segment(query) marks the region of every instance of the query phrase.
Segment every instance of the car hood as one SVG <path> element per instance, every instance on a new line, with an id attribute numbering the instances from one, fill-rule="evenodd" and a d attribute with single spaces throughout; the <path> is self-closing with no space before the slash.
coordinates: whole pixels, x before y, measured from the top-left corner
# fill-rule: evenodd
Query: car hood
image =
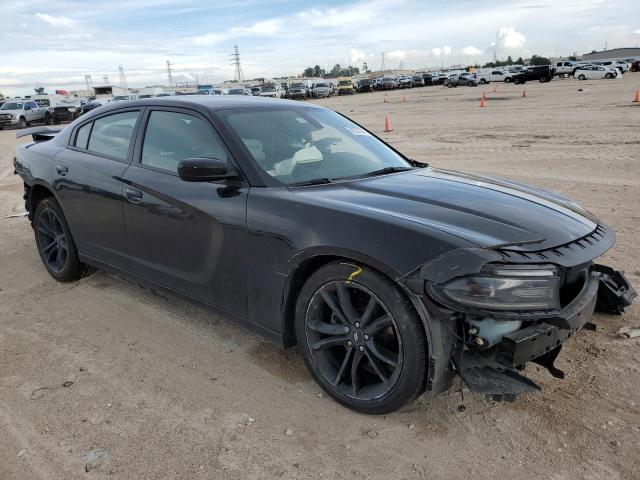
<path id="1" fill-rule="evenodd" d="M 597 219 L 574 203 L 562 197 L 546 191 L 515 182 L 428 168 L 422 168 L 405 172 L 317 186 L 293 189 L 298 194 L 372 215 L 387 215 L 449 233 L 482 247 L 503 247 L 520 251 L 537 251 L 569 243 L 594 231 L 598 223 Z"/>
<path id="2" fill-rule="evenodd" d="M 0 110 L 0 114 L 18 114 L 23 112 L 23 110 L 18 110 L 14 109 L 8 110 L 8 109 L 6 110 Z"/>

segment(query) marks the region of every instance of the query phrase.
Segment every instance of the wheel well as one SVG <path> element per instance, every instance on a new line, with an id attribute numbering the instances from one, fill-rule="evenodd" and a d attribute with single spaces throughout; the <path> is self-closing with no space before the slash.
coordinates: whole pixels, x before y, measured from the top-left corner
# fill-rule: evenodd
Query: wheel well
<path id="1" fill-rule="evenodd" d="M 307 279 L 316 271 L 323 266 L 336 260 L 340 260 L 361 265 L 377 271 L 388 278 L 393 279 L 393 275 L 390 270 L 383 268 L 377 268 L 369 262 L 352 258 L 346 255 L 339 255 L 324 254 L 314 256 L 302 262 L 295 270 L 292 274 L 286 287 L 283 302 L 283 343 L 285 347 L 290 347 L 296 345 L 295 324 L 295 313 L 298 297 Z"/>
<path id="2" fill-rule="evenodd" d="M 283 330 L 284 344 L 288 347 L 296 345 L 295 324 L 295 313 L 298 296 L 307 279 L 317 270 L 321 267 L 335 260 L 345 258 L 340 256 L 328 255 L 319 255 L 306 260 L 299 265 L 292 275 L 285 293 L 283 317 L 284 328 Z"/>
<path id="3" fill-rule="evenodd" d="M 29 219 L 33 222 L 33 216 L 38 205 L 41 200 L 45 198 L 54 196 L 52 192 L 47 188 L 41 185 L 35 185 L 32 187 L 26 187 L 25 204 L 26 208 L 29 213 Z"/>

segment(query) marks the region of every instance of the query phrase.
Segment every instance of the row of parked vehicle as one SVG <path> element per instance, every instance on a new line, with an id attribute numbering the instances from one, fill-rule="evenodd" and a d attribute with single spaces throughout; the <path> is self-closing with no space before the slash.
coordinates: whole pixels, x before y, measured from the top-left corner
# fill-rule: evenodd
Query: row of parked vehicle
<path id="1" fill-rule="evenodd" d="M 84 113 L 83 108 L 91 102 L 86 98 L 69 95 L 56 95 L 36 95 L 25 98 L 7 98 L 2 101 L 0 107 L 0 130 L 11 126 L 15 126 L 19 128 L 25 128 L 33 123 L 56 124 L 66 121 L 72 121 Z"/>

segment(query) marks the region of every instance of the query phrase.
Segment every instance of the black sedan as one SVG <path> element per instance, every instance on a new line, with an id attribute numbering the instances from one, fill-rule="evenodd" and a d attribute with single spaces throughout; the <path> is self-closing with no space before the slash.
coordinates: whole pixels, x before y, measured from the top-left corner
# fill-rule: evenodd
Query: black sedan
<path id="1" fill-rule="evenodd" d="M 619 313 L 635 296 L 621 274 L 591 262 L 614 245 L 614 232 L 571 201 L 545 191 L 510 182 L 433 169 L 408 158 L 344 116 L 314 105 L 249 97 L 186 96 L 122 102 L 94 109 L 58 133 L 46 127 L 31 129 L 35 142 L 17 147 L 15 169 L 24 181 L 26 205 L 34 229 L 37 248 L 46 270 L 58 281 L 76 281 L 97 267 L 134 278 L 137 282 L 186 295 L 242 322 L 284 346 L 297 345 L 314 378 L 335 400 L 353 409 L 374 414 L 393 411 L 423 393 L 434 395 L 447 389 L 458 373 L 472 390 L 504 399 L 538 388 L 518 371 L 531 360 L 558 374 L 553 362 L 564 342 L 587 323 L 596 305 Z"/>

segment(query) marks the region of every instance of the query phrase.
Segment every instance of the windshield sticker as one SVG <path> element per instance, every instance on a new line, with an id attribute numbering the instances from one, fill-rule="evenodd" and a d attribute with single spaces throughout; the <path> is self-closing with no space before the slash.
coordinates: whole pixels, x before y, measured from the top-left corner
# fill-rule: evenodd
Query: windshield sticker
<path id="1" fill-rule="evenodd" d="M 365 130 L 359 127 L 349 126 L 344 127 L 353 135 L 368 136 L 372 135 L 371 134 Z"/>

